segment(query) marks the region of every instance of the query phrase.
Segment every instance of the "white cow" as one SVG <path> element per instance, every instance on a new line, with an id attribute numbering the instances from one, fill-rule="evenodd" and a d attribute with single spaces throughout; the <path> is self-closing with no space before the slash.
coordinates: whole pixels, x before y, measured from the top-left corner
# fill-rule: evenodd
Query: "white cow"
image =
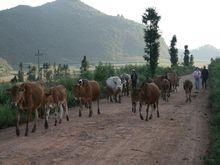
<path id="1" fill-rule="evenodd" d="M 120 104 L 121 100 L 122 86 L 122 84 L 121 79 L 117 76 L 111 76 L 113 77 L 109 77 L 106 81 L 106 90 L 107 96 L 111 97 L 110 98 L 111 103 L 112 101 L 112 96 L 114 97 L 115 101 L 115 102 L 119 102 Z"/>

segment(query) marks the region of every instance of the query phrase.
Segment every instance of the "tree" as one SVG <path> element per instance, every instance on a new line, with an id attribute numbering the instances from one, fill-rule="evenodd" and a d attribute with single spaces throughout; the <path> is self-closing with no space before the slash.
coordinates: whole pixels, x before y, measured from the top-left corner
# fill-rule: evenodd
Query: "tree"
<path id="1" fill-rule="evenodd" d="M 191 54 L 189 62 L 190 66 L 193 66 L 194 64 L 194 56 Z"/>
<path id="2" fill-rule="evenodd" d="M 172 38 L 170 47 L 169 51 L 170 57 L 171 67 L 177 66 L 178 64 L 178 50 L 179 49 L 175 48 L 177 41 L 176 35 L 175 34 Z"/>
<path id="3" fill-rule="evenodd" d="M 149 63 L 151 75 L 152 76 L 154 75 L 158 64 L 159 53 L 159 49 L 160 45 L 159 40 L 160 37 L 158 23 L 159 22 L 161 18 L 158 14 L 154 8 L 147 8 L 143 16 L 142 17 L 142 22 L 143 22 L 145 26 L 144 33 L 145 47 L 144 51 L 145 51 L 144 59 Z"/>
<path id="4" fill-rule="evenodd" d="M 81 68 L 81 72 L 86 71 L 90 70 L 89 69 L 89 63 L 85 55 L 83 59 L 83 61 L 82 59 L 80 70 Z"/>
<path id="5" fill-rule="evenodd" d="M 185 48 L 184 53 L 184 58 L 183 65 L 185 66 L 189 66 L 189 57 L 190 51 L 188 49 L 188 45 L 185 45 L 184 48 Z"/>

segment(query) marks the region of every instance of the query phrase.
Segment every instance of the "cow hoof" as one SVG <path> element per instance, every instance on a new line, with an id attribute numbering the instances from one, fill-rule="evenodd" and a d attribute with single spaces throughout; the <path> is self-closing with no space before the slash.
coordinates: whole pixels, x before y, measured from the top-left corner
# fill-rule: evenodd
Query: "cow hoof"
<path id="1" fill-rule="evenodd" d="M 146 117 L 145 121 L 148 121 L 148 118 Z"/>
<path id="2" fill-rule="evenodd" d="M 31 132 L 34 133 L 36 130 L 36 126 L 35 124 Z"/>
<path id="3" fill-rule="evenodd" d="M 20 136 L 20 132 L 17 128 L 16 130 L 16 135 L 19 136 Z"/>
<path id="4" fill-rule="evenodd" d="M 89 117 L 92 117 L 92 112 L 90 112 L 89 115 Z"/>
<path id="5" fill-rule="evenodd" d="M 25 132 L 25 136 L 28 136 L 28 132 Z"/>
<path id="6" fill-rule="evenodd" d="M 63 123 L 62 122 L 61 118 L 59 121 L 59 124 Z"/>
<path id="7" fill-rule="evenodd" d="M 66 116 L 66 120 L 69 121 L 69 116 Z"/>
<path id="8" fill-rule="evenodd" d="M 79 113 L 79 117 L 83 116 L 81 115 L 83 114 Z"/>
<path id="9" fill-rule="evenodd" d="M 158 112 L 157 115 L 158 119 L 160 116 Z"/>
<path id="10" fill-rule="evenodd" d="M 141 114 L 140 119 L 143 120 L 144 120 L 143 116 Z"/>
<path id="11" fill-rule="evenodd" d="M 54 126 L 57 126 L 57 120 L 55 120 L 55 122 Z"/>
<path id="12" fill-rule="evenodd" d="M 48 126 L 49 127 L 47 122 L 46 121 L 44 126 L 46 130 L 47 128 L 48 130 Z"/>
<path id="13" fill-rule="evenodd" d="M 149 120 L 153 118 L 152 114 L 149 118 Z"/>
<path id="14" fill-rule="evenodd" d="M 100 112 L 100 109 L 98 109 L 98 114 L 102 114 Z"/>

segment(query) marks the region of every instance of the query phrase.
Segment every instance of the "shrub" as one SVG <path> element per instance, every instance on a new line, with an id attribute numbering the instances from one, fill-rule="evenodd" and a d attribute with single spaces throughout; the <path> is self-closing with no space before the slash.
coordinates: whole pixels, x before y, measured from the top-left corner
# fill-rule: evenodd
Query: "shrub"
<path id="1" fill-rule="evenodd" d="M 211 133 L 211 137 L 212 143 L 209 155 L 204 158 L 205 164 L 210 165 L 219 165 L 220 163 L 220 76 L 219 72 L 220 68 L 220 59 L 215 59 L 217 60 L 212 61 L 210 65 L 209 64 L 210 82 L 210 101 L 212 108 L 212 113 L 213 111 L 212 118 L 210 123 Z"/>

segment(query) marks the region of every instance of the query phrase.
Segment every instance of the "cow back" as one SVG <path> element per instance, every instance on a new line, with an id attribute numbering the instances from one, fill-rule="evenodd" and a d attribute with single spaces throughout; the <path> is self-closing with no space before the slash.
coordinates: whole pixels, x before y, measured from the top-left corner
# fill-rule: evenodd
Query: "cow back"
<path id="1" fill-rule="evenodd" d="M 57 85 L 59 86 L 52 87 L 49 92 L 50 92 L 52 96 L 55 103 L 63 102 L 67 100 L 67 95 L 66 88 L 62 85 Z"/>
<path id="2" fill-rule="evenodd" d="M 44 92 L 44 86 L 43 88 L 42 84 L 33 82 L 29 82 L 21 84 L 20 88 L 23 90 L 24 100 L 24 104 L 23 102 L 25 109 L 34 109 L 38 108 L 43 104 Z"/>
<path id="3" fill-rule="evenodd" d="M 158 86 L 154 83 L 144 83 L 141 85 L 140 92 L 140 97 L 141 101 L 147 104 L 153 104 L 157 101 L 158 101 L 160 94 L 160 92 Z"/>

